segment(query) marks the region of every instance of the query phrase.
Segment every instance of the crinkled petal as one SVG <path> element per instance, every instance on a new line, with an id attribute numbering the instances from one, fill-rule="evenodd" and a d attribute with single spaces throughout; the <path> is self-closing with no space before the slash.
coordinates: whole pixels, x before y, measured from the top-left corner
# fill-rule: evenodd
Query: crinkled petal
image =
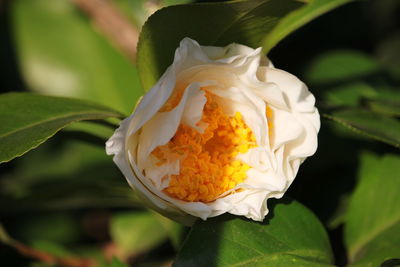
<path id="1" fill-rule="evenodd" d="M 175 53 L 174 61 L 159 80 L 140 102 L 132 116 L 123 121 L 121 125 L 107 143 L 107 154 L 114 154 L 114 160 L 124 174 L 131 186 L 137 189 L 149 205 L 161 213 L 187 223 L 194 219 L 190 215 L 204 219 L 228 212 L 232 214 L 242 215 L 260 222 L 268 212 L 267 198 L 280 198 L 289 187 L 297 173 L 301 163 L 315 152 L 317 145 L 317 136 L 320 126 L 319 114 L 315 106 L 315 98 L 298 78 L 284 71 L 274 68 L 271 62 L 261 54 L 261 49 L 254 49 L 238 44 L 232 44 L 225 47 L 213 47 L 201 46 L 195 41 L 185 37 Z M 206 99 L 203 90 L 208 90 L 217 96 L 217 100 L 227 115 L 233 115 L 240 111 L 245 122 L 256 137 L 257 146 L 236 157 L 251 167 L 248 171 L 246 180 L 210 203 L 188 202 L 173 198 L 162 191 L 169 183 L 169 176 L 178 174 L 180 159 L 171 157 L 166 164 L 157 167 L 157 159 L 150 154 L 156 147 L 167 144 L 175 134 L 180 124 L 185 124 L 202 133 L 207 125 L 200 123 Z M 185 90 L 177 106 L 166 112 L 160 112 L 161 107 L 165 104 L 178 87 Z M 266 117 L 266 107 L 272 109 L 272 117 Z"/>
<path id="2" fill-rule="evenodd" d="M 132 119 L 132 115 L 121 122 L 120 126 L 106 143 L 106 151 L 108 155 L 114 155 L 113 159 L 115 163 L 120 169 L 128 181 L 130 185 L 146 198 L 151 199 L 154 205 L 162 209 L 166 209 L 168 207 L 168 203 L 157 197 L 152 192 L 148 191 L 146 187 L 139 181 L 132 171 L 126 150 L 125 142 L 127 130 Z"/>
<path id="3" fill-rule="evenodd" d="M 309 91 L 305 84 L 298 79 L 298 78 L 291 74 L 282 70 L 276 69 L 268 68 L 265 74 L 265 78 L 267 82 L 272 82 L 278 85 L 284 93 L 285 97 L 287 97 L 290 107 L 292 111 L 300 112 L 304 113 L 309 112 L 315 112 L 315 99 L 313 95 Z"/>
<path id="4" fill-rule="evenodd" d="M 204 106 L 207 100 L 205 96 L 205 92 L 201 90 L 198 90 L 194 95 L 189 98 L 186 104 L 183 112 L 182 121 L 185 124 L 202 133 L 204 132 L 204 128 L 207 126 L 203 124 L 202 125 L 198 125 L 198 124 L 202 117 Z"/>
<path id="5" fill-rule="evenodd" d="M 185 109 L 186 104 L 191 98 L 201 94 L 200 87 L 200 83 L 193 83 L 186 88 L 181 100 L 179 104 L 175 108 L 168 112 L 159 112 L 154 115 L 143 127 L 139 138 L 138 155 L 137 160 L 139 169 L 143 170 L 147 159 L 150 154 L 156 147 L 164 145 L 173 137 L 176 132 L 178 127 L 181 122 L 183 113 Z"/>

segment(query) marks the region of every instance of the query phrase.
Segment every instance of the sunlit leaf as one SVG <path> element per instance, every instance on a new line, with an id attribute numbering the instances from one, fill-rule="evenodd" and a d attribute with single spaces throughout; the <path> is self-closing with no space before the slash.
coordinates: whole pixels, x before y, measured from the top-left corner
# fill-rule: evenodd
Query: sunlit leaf
<path id="1" fill-rule="evenodd" d="M 149 89 L 159 78 L 165 70 L 172 62 L 175 50 L 184 37 L 189 37 L 197 41 L 202 45 L 213 45 L 224 46 L 234 42 L 248 45 L 255 48 L 261 46 L 263 40 L 273 29 L 282 17 L 286 16 L 290 12 L 304 5 L 304 3 L 294 0 L 254 0 L 242 1 L 234 1 L 211 3 L 199 3 L 166 7 L 153 14 L 144 25 L 139 39 L 137 61 L 140 78 L 144 89 Z"/>
<path id="2" fill-rule="evenodd" d="M 361 98 L 373 98 L 378 96 L 378 92 L 371 86 L 364 82 L 356 81 L 358 82 L 351 82 L 347 84 L 336 86 L 327 90 L 323 91 L 324 97 L 324 101 L 327 105 L 332 106 L 359 106 Z"/>
<path id="3" fill-rule="evenodd" d="M 166 232 L 172 244 L 177 251 L 180 247 L 182 241 L 181 239 L 181 235 L 183 226 L 155 212 L 152 212 L 153 217 L 155 217 L 158 221 L 160 225 Z"/>
<path id="4" fill-rule="evenodd" d="M 222 216 L 205 221 L 200 221 L 195 224 L 177 257 L 174 266 L 178 267 L 185 266 L 213 266 L 217 267 L 228 266 L 332 266 L 332 256 L 328 237 L 323 227 L 316 217 L 307 209 L 296 201 L 288 203 L 279 203 L 272 207 L 269 215 L 263 224 L 231 216 Z"/>
<path id="5" fill-rule="evenodd" d="M 64 127 L 75 121 L 102 119 L 113 117 L 120 117 L 121 114 L 109 108 L 88 102 L 65 98 L 44 96 L 26 93 L 9 93 L 0 95 L 0 123 L 2 126 L 0 129 L 0 162 L 5 162 L 17 157 L 38 146 Z"/>
<path id="6" fill-rule="evenodd" d="M 147 251 L 147 250 L 151 249 L 160 244 L 167 239 L 169 235 L 169 231 L 171 231 L 175 223 L 171 221 L 161 223 L 159 219 L 152 212 L 142 211 L 140 212 L 128 212 L 115 214 L 111 220 L 110 232 L 112 238 L 124 256 L 130 256 Z"/>
<path id="7" fill-rule="evenodd" d="M 355 0 L 307 0 L 308 4 L 302 8 L 293 12 L 281 20 L 279 23 L 264 40 L 263 45 L 265 51 L 268 51 L 276 45 L 280 41 L 289 34 L 305 24 L 309 22 L 315 18 L 333 9 L 344 4 L 354 1 Z"/>
<path id="8" fill-rule="evenodd" d="M 366 77 L 381 70 L 380 65 L 371 57 L 358 51 L 346 50 L 335 50 L 323 54 L 316 58 L 312 63 L 310 67 L 307 71 L 306 80 L 309 83 L 316 85 L 334 83 L 342 83 L 350 80 L 354 80 L 362 77 Z"/>
<path id="9" fill-rule="evenodd" d="M 161 8 L 172 5 L 186 4 L 194 1 L 191 0 L 159 0 L 155 1 L 149 0 L 113 0 L 125 13 L 134 23 L 140 29 L 147 19 L 152 13 Z"/>
<path id="10" fill-rule="evenodd" d="M 74 6 L 73 1 L 65 0 L 17 0 L 11 2 L 11 15 L 17 52 L 23 76 L 29 88 L 37 92 L 54 95 L 83 98 L 107 105 L 127 114 L 131 112 L 137 99 L 142 93 L 135 66 L 111 45 L 108 40 L 92 27 L 89 19 Z"/>
<path id="11" fill-rule="evenodd" d="M 114 257 L 111 262 L 112 263 L 106 264 L 105 264 L 102 266 L 100 267 L 129 267 L 129 265 L 122 262 L 116 258 Z"/>
<path id="12" fill-rule="evenodd" d="M 31 244 L 32 248 L 45 253 L 48 253 L 57 257 L 63 257 L 65 258 L 77 256 L 59 243 L 52 241 L 45 240 L 38 238 L 38 239 L 31 242 Z M 41 231 L 45 233 L 47 232 L 45 231 Z M 56 226 L 51 226 L 54 227 Z"/>
<path id="13" fill-rule="evenodd" d="M 145 89 L 149 89 L 172 62 L 174 51 L 185 36 L 196 40 L 203 45 L 214 45 L 223 46 L 233 42 L 244 44 L 253 47 L 263 46 L 265 52 L 267 52 L 286 36 L 298 28 L 320 15 L 352 0 L 319 0 L 307 1 L 285 0 L 251 0 L 249 1 L 232 1 L 216 3 L 204 3 L 180 6 L 174 6 L 162 9 L 150 17 L 143 27 L 138 46 L 138 64 L 140 78 Z"/>
<path id="14" fill-rule="evenodd" d="M 387 155 L 380 158 L 376 156 L 365 153 L 361 159 L 361 170 L 359 180 L 360 181 L 353 195 L 351 196 L 345 228 L 345 240 L 348 250 L 348 255 L 352 266 L 378 266 L 386 260 L 400 257 L 400 197 L 398 190 L 400 187 L 400 157 L 397 155 Z"/>

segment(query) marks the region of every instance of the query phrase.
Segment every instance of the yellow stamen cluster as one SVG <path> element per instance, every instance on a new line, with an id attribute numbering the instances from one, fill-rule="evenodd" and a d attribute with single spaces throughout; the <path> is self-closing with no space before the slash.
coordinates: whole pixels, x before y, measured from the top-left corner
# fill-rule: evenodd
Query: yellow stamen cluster
<path id="1" fill-rule="evenodd" d="M 204 107 L 203 114 L 201 122 L 207 124 L 207 128 L 201 133 L 186 125 L 182 124 L 179 127 L 175 135 L 166 145 L 157 147 L 152 153 L 159 161 L 160 165 L 165 164 L 170 157 L 180 157 L 180 175 L 171 175 L 169 185 L 163 191 L 172 197 L 182 200 L 192 202 L 196 201 L 207 202 L 213 201 L 225 192 L 233 188 L 238 184 L 244 181 L 247 177 L 246 171 L 251 167 L 235 158 L 240 153 L 244 153 L 256 146 L 255 138 L 251 130 L 244 122 L 240 113 L 238 111 L 233 117 L 229 117 L 223 113 L 222 109 L 215 100 L 215 96 L 206 90 L 206 94 L 207 101 Z"/>

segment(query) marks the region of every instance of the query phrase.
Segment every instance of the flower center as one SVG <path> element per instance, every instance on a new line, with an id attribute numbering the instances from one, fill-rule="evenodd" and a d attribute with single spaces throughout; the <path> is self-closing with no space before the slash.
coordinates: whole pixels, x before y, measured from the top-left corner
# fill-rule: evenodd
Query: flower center
<path id="1" fill-rule="evenodd" d="M 207 99 L 203 112 L 201 123 L 207 123 L 207 128 L 201 133 L 186 125 L 181 124 L 173 138 L 165 145 L 157 147 L 152 153 L 159 161 L 158 164 L 161 165 L 167 162 L 169 157 L 180 157 L 180 175 L 170 175 L 169 186 L 164 189 L 164 192 L 172 197 L 185 201 L 193 202 L 191 201 L 209 202 L 213 201 L 225 192 L 233 188 L 247 178 L 246 172 L 251 167 L 235 158 L 240 153 L 245 153 L 251 148 L 256 147 L 256 143 L 255 138 L 250 128 L 245 124 L 239 111 L 232 117 L 225 115 L 215 99 L 215 95 L 207 91 L 205 95 Z"/>

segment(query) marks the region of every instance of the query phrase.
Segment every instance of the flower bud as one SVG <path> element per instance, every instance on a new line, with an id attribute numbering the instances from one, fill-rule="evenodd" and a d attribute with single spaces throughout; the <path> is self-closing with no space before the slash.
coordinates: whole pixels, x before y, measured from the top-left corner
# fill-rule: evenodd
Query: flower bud
<path id="1" fill-rule="evenodd" d="M 176 51 L 174 60 L 159 80 L 141 100 L 133 114 L 124 120 L 106 144 L 107 153 L 114 156 L 114 161 L 122 171 L 129 183 L 150 206 L 164 215 L 187 224 L 191 223 L 196 216 L 204 220 L 225 213 L 240 215 L 261 222 L 268 212 L 267 198 L 281 198 L 294 179 L 301 163 L 316 152 L 320 119 L 315 104 L 315 99 L 304 83 L 294 76 L 282 70 L 276 69 L 262 53 L 261 48 L 254 49 L 238 44 L 232 44 L 225 47 L 201 46 L 193 40 L 185 37 Z"/>

